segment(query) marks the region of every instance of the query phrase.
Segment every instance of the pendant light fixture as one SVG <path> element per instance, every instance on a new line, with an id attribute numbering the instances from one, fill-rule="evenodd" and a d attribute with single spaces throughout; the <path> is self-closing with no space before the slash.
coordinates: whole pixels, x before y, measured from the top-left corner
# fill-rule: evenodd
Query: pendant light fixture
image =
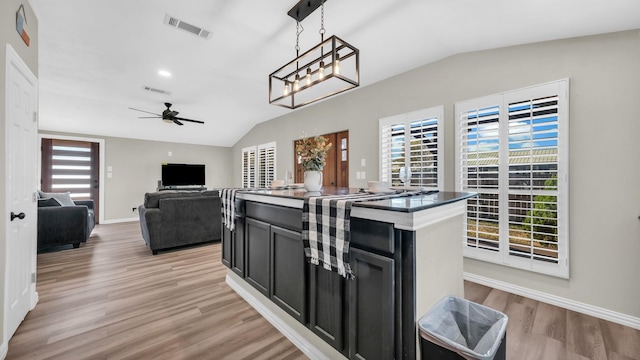
<path id="1" fill-rule="evenodd" d="M 359 50 L 341 39 L 334 35 L 324 40 L 324 4 L 326 0 L 300 0 L 288 13 L 296 22 L 296 58 L 269 75 L 269 103 L 276 105 L 294 109 L 351 89 L 359 86 Z M 319 7 L 321 8 L 320 43 L 301 55 L 299 45 L 299 37 L 303 30 L 300 22 Z"/>

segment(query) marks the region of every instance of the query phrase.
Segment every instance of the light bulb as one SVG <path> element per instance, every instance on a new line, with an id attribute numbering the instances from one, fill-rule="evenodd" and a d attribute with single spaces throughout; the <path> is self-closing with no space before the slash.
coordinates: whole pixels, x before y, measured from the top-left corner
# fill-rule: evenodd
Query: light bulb
<path id="1" fill-rule="evenodd" d="M 321 81 L 324 77 L 324 62 L 321 61 L 319 65 L 319 73 L 318 77 Z"/>
<path id="2" fill-rule="evenodd" d="M 311 83 L 311 69 L 309 68 L 307 68 L 306 80 L 306 84 L 308 87 Z"/>
<path id="3" fill-rule="evenodd" d="M 296 74 L 296 76 L 293 86 L 293 91 L 298 91 L 300 87 L 299 80 L 299 75 Z"/>
<path id="4" fill-rule="evenodd" d="M 336 53 L 336 57 L 334 67 L 334 73 L 336 74 L 340 74 L 341 69 L 340 68 L 340 64 L 339 55 L 340 54 Z"/>
<path id="5" fill-rule="evenodd" d="M 284 89 L 283 91 L 283 95 L 286 96 L 289 94 L 289 85 L 288 81 L 285 81 Z"/>

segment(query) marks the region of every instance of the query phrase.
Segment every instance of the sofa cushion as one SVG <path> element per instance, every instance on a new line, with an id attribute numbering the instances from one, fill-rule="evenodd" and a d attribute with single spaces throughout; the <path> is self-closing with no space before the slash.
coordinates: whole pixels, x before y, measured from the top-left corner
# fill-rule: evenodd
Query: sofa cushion
<path id="1" fill-rule="evenodd" d="M 55 199 L 60 205 L 65 206 L 74 206 L 76 205 L 71 198 L 70 194 L 69 192 L 63 193 L 47 193 L 40 191 L 38 191 L 39 197 L 41 199 Z"/>
<path id="2" fill-rule="evenodd" d="M 174 198 L 198 197 L 202 196 L 202 192 L 198 191 L 183 191 L 168 190 L 164 191 L 150 193 L 145 193 L 144 207 L 149 208 L 159 208 L 159 202 L 161 199 Z"/>

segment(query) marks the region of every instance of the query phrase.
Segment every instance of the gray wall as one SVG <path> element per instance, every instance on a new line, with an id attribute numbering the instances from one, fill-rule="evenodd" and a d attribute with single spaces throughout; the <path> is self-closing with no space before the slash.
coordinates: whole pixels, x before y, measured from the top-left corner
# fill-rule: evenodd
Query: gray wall
<path id="1" fill-rule="evenodd" d="M 101 165 L 105 173 L 104 192 L 104 218 L 106 223 L 139 217 L 137 210 L 133 213 L 132 208 L 137 208 L 143 201 L 145 192 L 153 192 L 157 187 L 157 181 L 161 179 L 161 163 L 176 163 L 205 164 L 206 174 L 206 187 L 211 188 L 229 187 L 233 183 L 230 168 L 231 148 L 163 142 L 111 137 L 102 137 L 78 134 L 57 134 L 59 135 L 98 139 L 105 139 L 105 163 Z M 51 136 L 55 137 L 56 133 L 40 131 L 43 137 Z M 106 174 L 110 165 L 112 169 L 112 177 L 108 178 Z M 171 152 L 172 156 L 167 155 Z"/>
<path id="2" fill-rule="evenodd" d="M 369 180 L 378 178 L 378 118 L 439 105 L 445 106 L 444 138 L 445 144 L 445 189 L 454 190 L 454 104 L 458 101 L 502 92 L 565 78 L 570 78 L 570 248 L 571 280 L 560 279 L 465 258 L 465 271 L 485 277 L 640 318 L 640 259 L 640 223 L 637 218 L 640 213 L 640 172 L 638 142 L 640 126 L 636 104 L 640 96 L 640 33 L 635 30 L 624 32 L 525 45 L 456 55 L 416 69 L 392 78 L 292 112 L 276 119 L 258 125 L 233 146 L 233 163 L 234 185 L 240 185 L 241 163 L 241 148 L 270 141 L 277 141 L 277 177 L 293 166 L 292 142 L 302 130 L 311 133 L 326 133 L 348 129 L 350 133 L 350 186 L 363 188 L 367 180 L 355 180 L 355 171 L 365 171 Z M 360 159 L 366 159 L 366 166 L 360 167 Z"/>
<path id="3" fill-rule="evenodd" d="M 19 0 L 1 0 L 0 5 L 0 143 L 0 193 L 0 205 L 3 218 L 7 219 L 9 210 L 5 207 L 6 202 L 5 193 L 6 184 L 5 161 L 5 100 L 6 96 L 5 92 L 6 44 L 10 44 L 34 74 L 38 77 L 38 22 L 28 2 Z M 4 290 L 5 286 L 5 262 L 7 245 L 5 220 L 0 222 L 0 260 L 0 289 L 2 289 L 0 299 L 0 325 L 4 324 L 5 318 Z M 31 39 L 29 48 L 22 40 L 16 30 L 16 11 L 23 2 L 28 23 L 28 33 Z M 4 338 L 4 326 L 0 326 L 0 343 Z"/>

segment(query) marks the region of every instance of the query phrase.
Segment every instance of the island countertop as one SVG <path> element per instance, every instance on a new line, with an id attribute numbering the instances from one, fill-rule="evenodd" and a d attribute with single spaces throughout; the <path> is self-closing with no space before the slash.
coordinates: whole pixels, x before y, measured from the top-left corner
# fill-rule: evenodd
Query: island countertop
<path id="1" fill-rule="evenodd" d="M 352 204 L 351 216 L 393 223 L 398 229 L 413 230 L 425 226 L 437 220 L 448 217 L 450 205 L 475 196 L 477 193 L 440 191 L 438 192 L 429 192 L 408 196 L 401 196 L 387 199 L 360 201 Z M 320 192 L 307 192 L 302 188 L 282 189 L 264 189 L 240 191 L 237 196 L 243 200 L 290 207 L 295 208 L 302 208 L 305 198 L 312 196 L 323 196 L 344 195 L 362 193 L 362 189 L 352 188 L 323 187 Z"/>

